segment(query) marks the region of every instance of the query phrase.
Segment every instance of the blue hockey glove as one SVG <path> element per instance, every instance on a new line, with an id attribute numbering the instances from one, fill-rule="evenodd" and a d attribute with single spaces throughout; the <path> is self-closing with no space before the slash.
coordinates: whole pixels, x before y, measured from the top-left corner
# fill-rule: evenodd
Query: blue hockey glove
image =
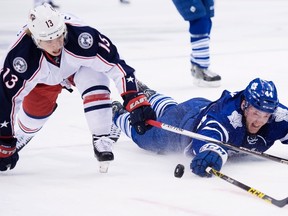
<path id="1" fill-rule="evenodd" d="M 16 165 L 17 162 L 19 158 L 18 152 L 17 154 L 16 150 L 16 145 L 17 139 L 15 138 L 0 138 L 0 171 L 5 171 L 9 169 L 13 169 Z"/>
<path id="2" fill-rule="evenodd" d="M 143 134 L 152 127 L 146 123 L 146 120 L 154 120 L 156 119 L 156 115 L 150 104 L 147 99 L 147 97 L 142 93 L 139 92 L 135 93 L 123 96 L 124 102 L 123 106 L 124 106 L 126 110 L 130 112 L 130 123 L 137 133 L 141 135 Z"/>
<path id="3" fill-rule="evenodd" d="M 206 167 L 211 167 L 219 171 L 227 160 L 228 155 L 226 151 L 221 147 L 215 144 L 208 143 L 201 147 L 200 151 L 199 152 L 193 159 L 190 165 L 190 167 L 193 173 L 202 177 L 210 177 L 213 175 L 211 174 L 206 172 Z"/>

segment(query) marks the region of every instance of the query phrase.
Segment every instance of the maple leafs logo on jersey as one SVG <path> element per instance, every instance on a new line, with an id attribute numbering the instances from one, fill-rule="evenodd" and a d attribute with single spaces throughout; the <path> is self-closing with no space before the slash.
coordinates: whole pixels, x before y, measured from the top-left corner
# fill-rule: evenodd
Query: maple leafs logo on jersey
<path id="1" fill-rule="evenodd" d="M 92 47 L 93 43 L 93 39 L 92 35 L 86 32 L 82 33 L 81 33 L 78 38 L 78 42 L 80 47 L 84 49 L 88 49 Z"/>
<path id="2" fill-rule="evenodd" d="M 13 66 L 16 71 L 20 73 L 24 73 L 27 69 L 27 64 L 25 60 L 21 57 L 16 57 L 13 61 Z"/>
<path id="3" fill-rule="evenodd" d="M 286 109 L 284 109 L 280 107 L 278 107 L 274 115 L 275 115 L 275 122 L 285 121 L 288 122 L 288 110 Z"/>
<path id="4" fill-rule="evenodd" d="M 257 144 L 259 146 L 267 146 L 267 142 L 266 142 L 265 138 L 259 135 L 253 135 L 249 134 L 251 135 L 247 135 L 247 144 L 250 145 L 255 145 Z M 257 149 L 258 148 L 254 149 L 257 150 Z"/>
<path id="5" fill-rule="evenodd" d="M 243 126 L 242 121 L 242 115 L 237 112 L 238 111 L 233 111 L 231 115 L 226 117 L 229 119 L 231 125 L 236 129 L 237 127 L 241 127 Z"/>

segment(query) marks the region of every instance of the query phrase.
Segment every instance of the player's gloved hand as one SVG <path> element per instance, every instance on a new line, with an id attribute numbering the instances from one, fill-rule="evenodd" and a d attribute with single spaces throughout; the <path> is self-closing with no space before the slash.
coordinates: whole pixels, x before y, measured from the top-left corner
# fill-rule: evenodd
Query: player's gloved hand
<path id="1" fill-rule="evenodd" d="M 17 154 L 16 150 L 16 145 L 17 139 L 15 138 L 0 138 L 0 171 L 5 171 L 9 169 L 13 169 L 16 165 L 17 162 L 19 158 L 18 152 Z"/>
<path id="2" fill-rule="evenodd" d="M 147 98 L 143 93 L 139 92 L 135 93 L 134 93 L 123 96 L 124 101 L 123 106 L 124 106 L 126 110 L 130 112 L 130 123 L 137 133 L 141 135 L 143 134 L 152 127 L 146 123 L 146 120 L 154 120 L 156 119 L 156 115 L 150 104 L 147 99 Z"/>
<path id="3" fill-rule="evenodd" d="M 213 175 L 211 174 L 206 172 L 206 167 L 211 167 L 219 171 L 221 171 L 220 170 L 227 160 L 228 156 L 226 151 L 221 147 L 215 144 L 208 143 L 201 147 L 200 151 L 199 152 L 193 159 L 190 165 L 190 167 L 193 173 L 202 177 L 210 177 Z"/>

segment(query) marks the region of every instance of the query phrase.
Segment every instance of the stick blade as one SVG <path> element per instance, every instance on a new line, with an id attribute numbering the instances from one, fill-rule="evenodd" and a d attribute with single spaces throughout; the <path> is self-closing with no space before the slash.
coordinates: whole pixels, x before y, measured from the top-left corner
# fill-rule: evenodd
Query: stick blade
<path id="1" fill-rule="evenodd" d="M 279 207 L 283 207 L 288 204 L 288 196 L 287 198 L 280 200 L 274 200 L 270 201 L 273 202 L 271 203 Z"/>

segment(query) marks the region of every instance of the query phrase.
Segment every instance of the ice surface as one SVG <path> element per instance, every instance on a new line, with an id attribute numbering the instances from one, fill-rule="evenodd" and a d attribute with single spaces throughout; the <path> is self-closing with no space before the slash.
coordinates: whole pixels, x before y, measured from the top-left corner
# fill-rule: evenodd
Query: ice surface
<path id="1" fill-rule="evenodd" d="M 114 148 L 115 161 L 111 163 L 108 174 L 98 173 L 98 161 L 94 158 L 90 134 L 86 125 L 80 97 L 76 89 L 72 94 L 64 91 L 58 100 L 59 107 L 42 130 L 20 154 L 20 159 L 15 170 L 0 173 L 1 192 L 0 197 L 0 215 L 11 216 L 69 216 L 94 216 L 98 215 L 113 216 L 145 216 L 149 215 L 174 216 L 190 215 L 201 216 L 251 215 L 272 216 L 288 216 L 288 207 L 278 208 L 216 177 L 208 179 L 193 175 L 189 170 L 189 159 L 181 155 L 157 155 L 140 149 L 123 134 Z M 288 0 L 217 0 L 215 7 L 216 11 L 211 37 L 211 69 L 223 77 L 221 88 L 199 88 L 192 85 L 189 60 L 190 50 L 188 24 L 180 16 L 171 1 L 159 0 L 132 0 L 130 5 L 122 5 L 116 0 L 84 0 L 80 1 L 54 0 L 61 5 L 62 10 L 81 17 L 111 39 L 117 46 L 122 58 L 136 69 L 138 78 L 160 92 L 171 96 L 180 102 L 192 97 L 201 96 L 213 100 L 218 98 L 224 88 L 233 91 L 243 89 L 252 78 L 259 77 L 274 81 L 278 88 L 280 100 L 288 106 L 287 96 L 288 18 Z M 277 199 L 282 199 L 288 196 L 288 166 L 251 156 L 227 162 L 221 171 L 226 174 Z M 28 11 L 34 2 L 19 0 L 2 0 L 0 18 L 0 56 L 8 46 L 12 36 L 25 24 Z M 268 153 L 288 159 L 288 147 L 277 143 Z M 185 164 L 186 168 L 184 176 L 180 179 L 173 177 L 174 168 L 179 163 Z M 112 83 L 113 99 L 120 99 Z"/>

